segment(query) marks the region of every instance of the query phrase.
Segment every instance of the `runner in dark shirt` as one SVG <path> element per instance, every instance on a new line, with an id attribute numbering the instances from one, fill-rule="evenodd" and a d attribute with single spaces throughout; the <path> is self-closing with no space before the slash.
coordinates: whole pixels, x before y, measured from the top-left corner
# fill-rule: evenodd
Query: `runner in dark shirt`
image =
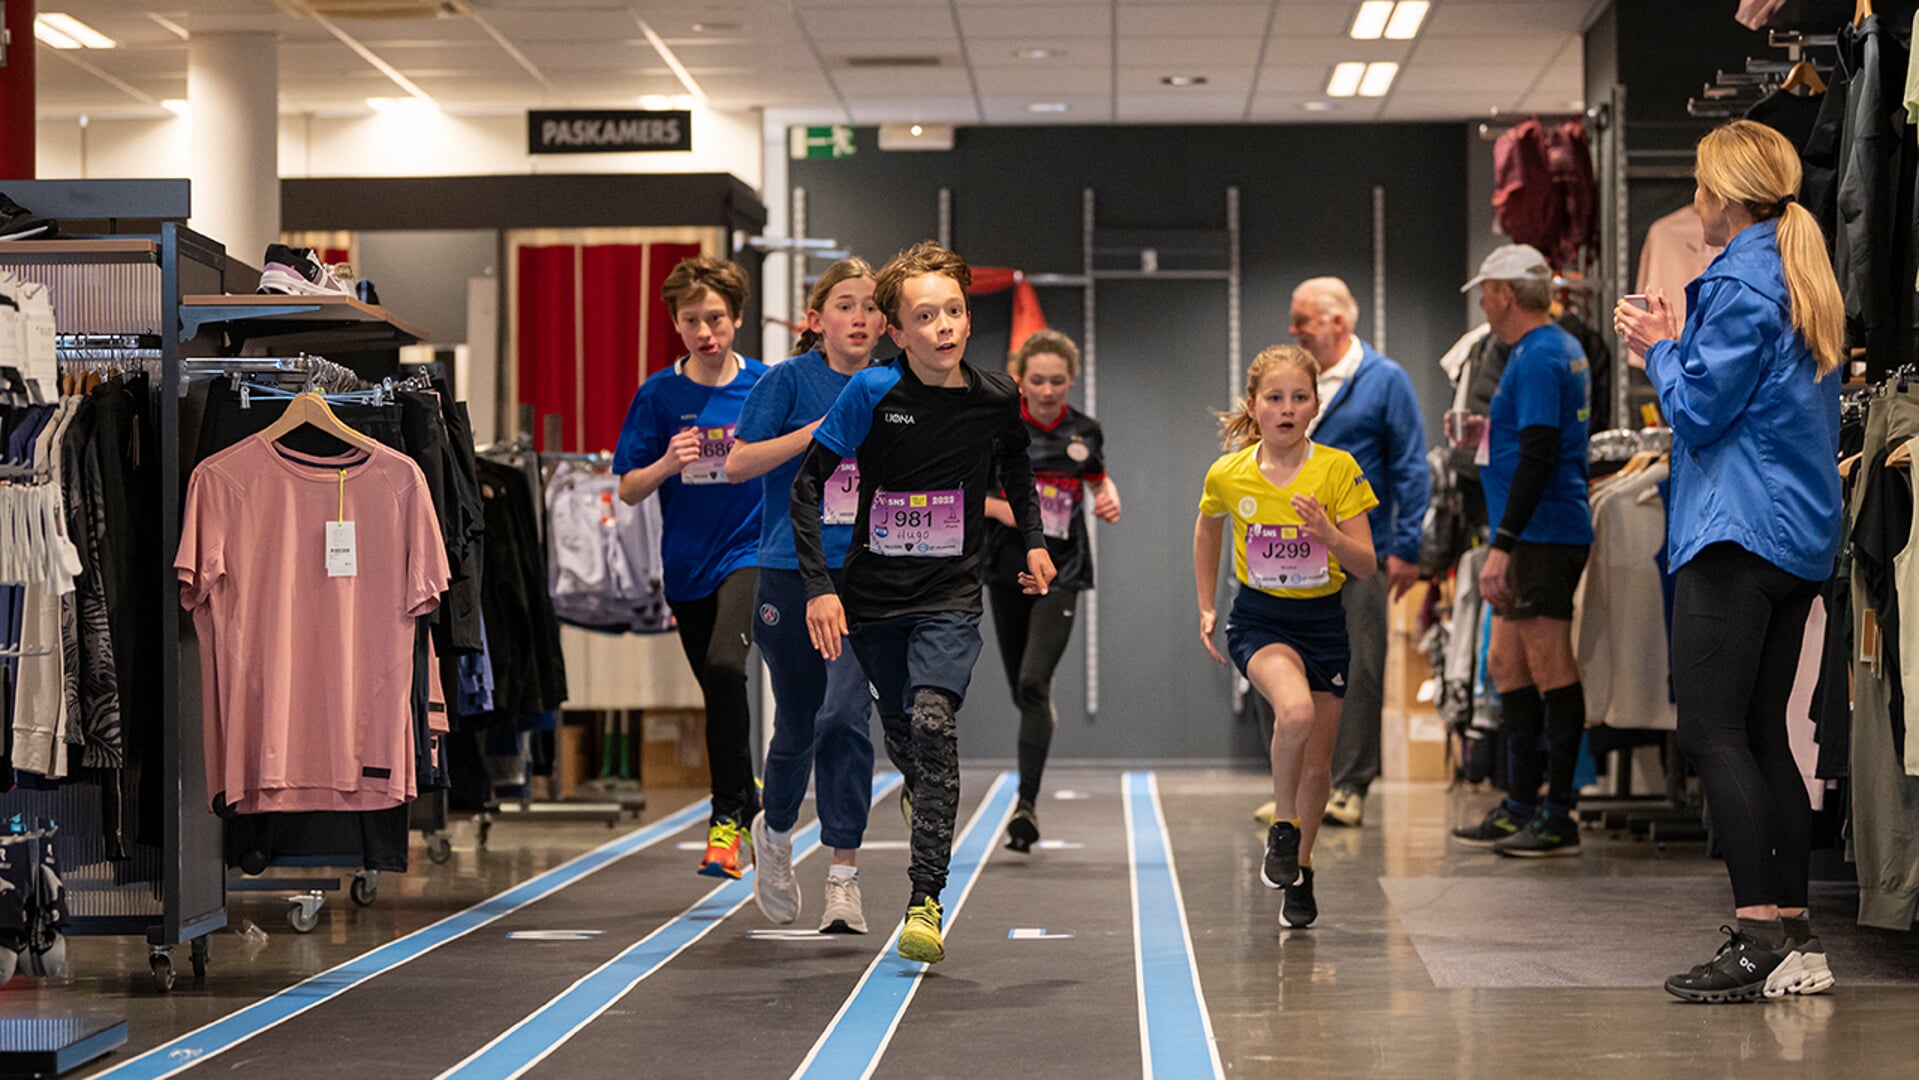
<path id="1" fill-rule="evenodd" d="M 946 880 L 959 794 L 956 717 L 979 653 L 984 504 L 995 464 L 1028 547 L 1021 587 L 1043 596 L 1056 573 L 1045 542 L 1016 389 L 1007 376 L 979 371 L 962 360 L 971 325 L 964 291 L 972 275 L 962 259 L 930 242 L 898 255 L 879 273 L 875 294 L 903 356 L 855 375 L 816 431 L 793 486 L 790 507 L 796 550 L 808 596 L 807 623 L 815 648 L 832 661 L 846 635 L 877 694 L 889 755 L 904 774 L 912 801 L 912 898 L 897 949 L 905 959 L 931 963 L 944 958 L 940 893 Z M 861 500 L 838 591 L 822 548 L 820 503 L 827 483 L 845 457 L 857 458 Z"/>

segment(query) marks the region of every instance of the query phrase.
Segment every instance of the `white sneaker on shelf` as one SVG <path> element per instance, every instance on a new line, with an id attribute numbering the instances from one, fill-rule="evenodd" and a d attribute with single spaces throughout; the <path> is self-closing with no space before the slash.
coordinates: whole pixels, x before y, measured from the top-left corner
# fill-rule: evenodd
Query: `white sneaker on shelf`
<path id="1" fill-rule="evenodd" d="M 868 932 L 857 874 L 842 876 L 829 873 L 826 883 L 825 906 L 819 930 L 821 934 L 864 934 Z"/>
<path id="2" fill-rule="evenodd" d="M 768 827 L 763 810 L 753 820 L 751 830 L 754 855 L 754 897 L 756 904 L 768 920 L 778 925 L 789 925 L 796 919 L 801 907 L 801 895 L 793 870 L 791 836 L 779 837 Z"/>

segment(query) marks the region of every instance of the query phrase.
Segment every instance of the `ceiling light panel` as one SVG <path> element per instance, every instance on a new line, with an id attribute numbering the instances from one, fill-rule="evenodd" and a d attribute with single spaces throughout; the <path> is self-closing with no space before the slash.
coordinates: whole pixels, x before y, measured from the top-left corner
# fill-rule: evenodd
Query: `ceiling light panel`
<path id="1" fill-rule="evenodd" d="M 36 38 L 42 43 L 59 50 L 77 50 L 83 47 L 79 42 L 55 29 L 42 20 L 36 20 L 34 28 Z"/>
<path id="2" fill-rule="evenodd" d="M 1370 63 L 1366 67 L 1358 87 L 1359 97 L 1384 97 L 1390 89 L 1399 69 L 1398 63 L 1387 61 Z"/>
<path id="3" fill-rule="evenodd" d="M 114 49 L 117 42 L 68 14 L 57 12 L 47 12 L 39 15 L 35 25 L 43 23 L 54 31 L 89 49 Z"/>
<path id="4" fill-rule="evenodd" d="M 1384 35 L 1386 28 L 1394 13 L 1394 0 L 1367 0 L 1360 4 L 1350 28 L 1349 35 L 1354 40 L 1377 40 Z"/>
<path id="5" fill-rule="evenodd" d="M 1326 87 L 1327 96 L 1337 98 L 1349 98 L 1356 94 L 1366 73 L 1367 65 L 1361 62 L 1341 62 L 1335 65 Z"/>
<path id="6" fill-rule="evenodd" d="M 1425 0 L 1402 0 L 1394 6 L 1390 19 L 1385 27 L 1384 36 L 1392 40 L 1410 40 L 1417 36 L 1430 8 L 1430 3 Z"/>

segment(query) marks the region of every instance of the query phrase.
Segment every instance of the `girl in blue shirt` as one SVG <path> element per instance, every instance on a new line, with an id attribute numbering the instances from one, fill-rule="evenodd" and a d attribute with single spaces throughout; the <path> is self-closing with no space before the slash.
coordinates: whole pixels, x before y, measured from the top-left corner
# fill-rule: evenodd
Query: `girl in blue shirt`
<path id="1" fill-rule="evenodd" d="M 874 752 L 868 728 L 872 701 L 866 676 L 850 649 L 828 662 L 813 648 L 805 622 L 806 590 L 799 569 L 789 511 L 790 495 L 800 459 L 824 416 L 855 373 L 866 367 L 886 325 L 874 298 L 875 272 L 866 261 L 856 257 L 838 261 L 822 275 L 809 296 L 806 326 L 794 356 L 772 367 L 746 398 L 725 470 L 736 484 L 761 478 L 765 502 L 758 549 L 759 575 L 754 634 L 772 681 L 777 714 L 765 765 L 764 810 L 751 828 L 756 873 L 754 899 L 771 922 L 790 925 L 801 911 L 801 893 L 793 872 L 791 840 L 811 774 L 817 772 L 816 794 L 822 844 L 834 850 L 820 927 L 821 933 L 866 933 L 856 865 L 870 804 Z M 857 462 L 848 458 L 832 478 L 822 509 L 822 537 L 828 563 L 837 580 L 850 540 L 860 491 Z"/>
<path id="2" fill-rule="evenodd" d="M 1688 313 L 1682 332 L 1663 296 L 1646 312 L 1621 301 L 1614 324 L 1654 386 L 1673 431 L 1669 557 L 1675 577 L 1670 657 L 1681 748 L 1698 770 L 1733 887 L 1738 927 L 1713 959 L 1666 981 L 1667 991 L 1692 1002 L 1740 1002 L 1827 990 L 1835 980 L 1807 916 L 1811 808 L 1788 738 L 1786 712 L 1807 618 L 1823 580 L 1831 576 L 1840 544 L 1839 363 L 1843 348 L 1843 304 L 1818 221 L 1794 200 L 1801 181 L 1801 161 L 1788 140 L 1771 128 L 1741 119 L 1709 133 L 1698 145 L 1694 206 L 1703 220 L 1706 242 L 1725 249 L 1687 289 Z"/>
<path id="3" fill-rule="evenodd" d="M 675 616 L 683 649 L 702 687 L 712 794 L 709 839 L 700 872 L 709 876 L 740 878 L 743 832 L 758 810 L 757 786 L 753 774 L 746 664 L 755 590 L 762 501 L 758 486 L 728 484 L 724 468 L 742 406 L 767 367 L 732 350 L 748 294 L 748 276 L 734 263 L 703 257 L 682 260 L 665 279 L 660 293 L 688 354 L 644 381 L 631 402 L 614 457 L 621 500 L 635 505 L 657 490 L 661 503 L 664 594 Z"/>

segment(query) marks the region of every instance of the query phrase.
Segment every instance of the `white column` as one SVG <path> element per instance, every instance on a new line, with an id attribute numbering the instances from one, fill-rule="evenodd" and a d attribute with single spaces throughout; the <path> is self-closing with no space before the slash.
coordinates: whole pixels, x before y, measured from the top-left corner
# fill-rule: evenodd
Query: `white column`
<path id="1" fill-rule="evenodd" d="M 278 167 L 277 36 L 271 32 L 195 32 L 189 40 L 188 100 L 191 131 L 192 228 L 223 243 L 232 257 L 257 268 L 267 245 L 277 241 L 280 231 L 280 193 Z"/>

